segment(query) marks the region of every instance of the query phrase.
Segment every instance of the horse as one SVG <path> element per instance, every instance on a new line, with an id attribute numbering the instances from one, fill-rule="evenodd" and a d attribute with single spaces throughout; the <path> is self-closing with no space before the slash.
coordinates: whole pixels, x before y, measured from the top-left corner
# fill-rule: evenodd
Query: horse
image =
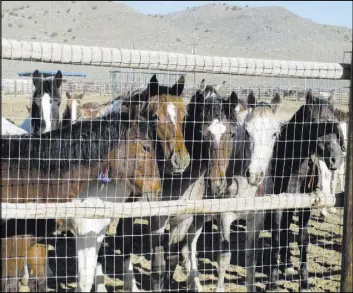
<path id="1" fill-rule="evenodd" d="M 111 113 L 100 120 L 84 121 L 77 122 L 71 126 L 40 135 L 13 137 L 2 137 L 1 162 L 3 183 L 2 190 L 4 202 L 20 203 L 25 202 L 66 202 L 75 198 L 95 197 L 91 201 L 98 201 L 102 198 L 106 198 L 110 201 L 121 202 L 130 195 L 131 190 L 134 195 L 151 200 L 156 200 L 161 192 L 161 186 L 158 167 L 155 157 L 152 143 L 146 138 L 147 124 L 130 122 L 126 113 L 117 114 Z M 96 251 L 103 241 L 105 228 L 109 223 L 109 219 L 104 219 L 100 222 L 102 229 L 98 241 L 94 240 L 94 250 L 85 250 L 80 246 L 86 247 L 79 238 L 77 245 L 79 278 L 78 290 L 90 291 L 92 284 L 88 278 L 93 278 L 92 272 L 86 270 L 85 262 L 94 262 L 92 266 L 94 271 L 97 258 Z M 38 220 L 38 224 L 33 220 L 11 220 L 7 222 L 6 236 L 15 236 L 22 233 L 17 231 L 18 227 L 26 226 L 26 232 L 37 237 L 43 237 L 55 229 L 55 221 Z M 82 229 L 76 234 L 91 236 L 91 230 L 97 227 L 81 225 Z M 74 222 L 90 222 L 85 219 L 74 219 Z M 107 183 L 101 187 L 101 181 Z M 23 225 L 15 224 L 24 221 Z M 32 287 L 36 288 L 36 282 Z M 101 224 L 104 220 L 105 226 Z"/>
<path id="2" fill-rule="evenodd" d="M 295 193 L 302 192 L 309 193 L 315 191 L 318 184 L 318 169 L 313 162 L 313 156 L 324 161 L 329 170 L 336 170 L 342 164 L 343 152 L 345 149 L 343 132 L 335 118 L 333 106 L 326 100 L 314 97 L 310 89 L 306 96 L 306 104 L 302 106 L 293 116 L 289 122 L 284 125 L 274 147 L 271 165 L 271 173 L 274 189 L 273 194 L 279 194 L 284 192 Z M 271 264 L 268 288 L 273 289 L 277 288 L 277 283 L 279 275 L 279 269 L 277 263 L 278 254 L 280 254 L 280 259 L 286 271 L 293 271 L 293 265 L 290 260 L 288 236 L 287 232 L 293 216 L 293 210 L 289 210 L 283 211 L 271 211 L 272 235 Z M 310 209 L 299 210 L 299 232 L 298 243 L 300 250 L 300 286 L 301 290 L 305 290 L 309 288 L 308 280 L 307 259 L 307 251 L 309 242 L 308 225 L 311 213 Z M 322 198 L 322 192 L 318 191 L 319 198 Z M 285 231 L 283 234 L 279 231 Z"/>
<path id="3" fill-rule="evenodd" d="M 119 96 L 112 100 L 102 104 L 94 103 L 87 103 L 82 105 L 81 110 L 81 115 L 80 119 L 90 119 L 92 116 L 97 117 L 111 111 L 119 111 L 119 107 L 130 107 L 129 111 L 130 115 L 129 118 L 131 121 L 140 120 L 147 121 L 152 114 L 160 119 L 156 123 L 148 126 L 155 132 L 157 128 L 157 133 L 153 140 L 162 141 L 170 151 L 168 155 L 167 159 L 173 156 L 178 160 L 185 158 L 187 165 L 188 154 L 182 151 L 185 149 L 183 139 L 180 130 L 180 122 L 176 121 L 176 125 L 173 123 L 167 123 L 183 115 L 183 102 L 180 96 L 184 87 L 184 79 L 183 75 L 172 88 L 163 85 L 159 85 L 156 75 L 153 75 L 146 89 L 131 92 L 127 94 Z M 72 221 L 64 221 L 59 219 L 60 226 L 58 232 L 69 229 L 75 233 L 75 225 Z M 131 270 L 132 265 L 130 262 L 130 256 L 125 260 L 125 270 Z M 132 273 L 131 281 L 125 283 L 125 287 L 132 288 L 135 281 Z M 179 135 L 176 141 L 178 145 L 174 146 L 173 136 L 175 131 L 176 126 L 176 135 Z M 124 243 L 129 243 L 128 238 L 124 239 Z M 163 147 L 159 152 L 163 156 Z M 175 156 L 171 153 L 175 147 Z M 101 231 L 99 224 L 97 233 Z M 178 117 L 173 117 L 176 113 Z M 93 241 L 89 246 L 93 246 Z M 129 252 L 132 247 L 128 247 Z M 173 158 L 169 159 L 172 163 Z M 139 112 L 144 107 L 143 111 Z"/>
<path id="4" fill-rule="evenodd" d="M 81 102 L 83 98 L 84 94 L 85 93 L 71 95 L 69 92 L 66 92 L 67 102 L 66 107 L 62 115 L 61 127 L 65 127 L 71 123 L 73 123 L 80 118 L 82 114 L 81 111 Z"/>
<path id="5" fill-rule="evenodd" d="M 240 106 L 240 102 L 235 92 L 232 92 L 230 96 L 226 98 L 220 96 L 218 92 L 220 85 L 215 88 L 209 85 L 205 85 L 203 80 L 198 91 L 192 98 L 189 104 L 188 115 L 184 124 L 185 131 L 190 142 L 187 146 L 190 150 L 193 160 L 192 169 L 189 173 L 185 174 L 185 178 L 175 182 L 175 178 L 169 188 L 176 189 L 173 185 L 177 186 L 182 185 L 182 198 L 197 199 L 207 198 L 210 194 L 216 197 L 223 197 L 227 186 L 226 170 L 229 163 L 233 145 L 232 140 L 235 135 L 236 126 L 239 121 L 238 113 Z M 202 291 L 202 287 L 199 279 L 196 254 L 196 245 L 206 219 L 201 215 L 183 215 L 170 217 L 170 239 L 167 247 L 172 254 L 167 256 L 167 263 L 168 271 L 166 276 L 168 285 L 172 284 L 172 279 L 174 271 L 178 262 L 178 243 L 186 237 L 184 246 L 182 247 L 188 278 L 188 283 L 189 289 L 193 290 Z M 175 189 L 173 196 L 177 196 Z"/>
<path id="6" fill-rule="evenodd" d="M 338 169 L 334 171 L 329 170 L 326 165 L 322 160 L 319 160 L 320 176 L 321 181 L 320 182 L 321 188 L 324 193 L 334 194 L 336 191 L 338 179 L 340 183 L 340 191 L 344 191 L 345 187 L 344 185 L 345 165 L 345 159 L 342 163 Z M 345 141 L 347 142 L 348 136 L 348 131 L 347 124 L 349 120 L 349 113 L 340 110 L 335 108 L 334 111 L 335 116 L 340 122 L 340 127 L 343 133 Z M 336 209 L 333 207 L 329 209 L 323 208 L 320 211 L 321 217 L 327 217 L 328 212 L 335 213 Z M 328 100 L 331 105 L 334 106 L 334 96 L 335 95 L 331 94 Z M 343 152 L 343 156 L 346 157 L 346 152 Z"/>
<path id="7" fill-rule="evenodd" d="M 187 114 L 183 120 L 183 130 L 187 149 L 192 158 L 190 166 L 179 176 L 170 175 L 170 173 L 162 172 L 163 194 L 162 200 L 166 200 L 184 198 L 198 199 L 203 197 L 206 189 L 204 183 L 206 171 L 208 167 L 209 157 L 220 158 L 215 165 L 213 171 L 215 176 L 224 173 L 224 162 L 221 161 L 226 155 L 226 141 L 231 135 L 232 123 L 231 116 L 235 119 L 233 110 L 225 109 L 225 104 L 230 103 L 229 99 L 223 102 L 218 93 L 220 85 L 214 88 L 205 84 L 205 80 L 202 80 L 200 88 L 188 104 Z M 165 268 L 170 266 L 169 262 L 174 260 L 167 256 L 167 266 L 164 257 L 164 250 L 173 250 L 174 245 L 184 238 L 186 233 L 192 222 L 193 215 L 182 215 L 184 216 L 167 217 L 152 217 L 150 221 L 150 228 L 152 231 L 152 244 L 153 248 L 152 267 L 152 284 L 153 290 L 159 290 L 164 287 L 164 281 L 165 277 L 170 278 L 170 275 L 165 276 Z M 162 241 L 165 226 L 169 222 L 170 226 L 170 242 L 167 244 Z M 224 175 L 221 180 L 213 182 L 213 187 L 221 192 L 221 190 L 224 186 Z M 197 286 L 197 276 L 191 287 Z M 133 288 L 137 291 L 137 287 Z"/>
<path id="8" fill-rule="evenodd" d="M 33 84 L 35 88 L 32 97 L 31 111 L 30 116 L 23 121 L 20 127 L 30 134 L 44 133 L 58 128 L 60 119 L 59 116 L 59 109 L 61 102 L 60 88 L 62 84 L 62 80 L 63 76 L 61 71 L 59 69 L 53 79 L 42 79 L 38 70 L 35 70 L 32 75 Z"/>
<path id="9" fill-rule="evenodd" d="M 142 121 L 149 123 L 150 133 L 151 140 L 155 142 L 155 147 L 157 151 L 157 158 L 162 178 L 163 176 L 175 176 L 172 174 L 179 174 L 187 168 L 190 162 L 190 156 L 185 145 L 185 140 L 183 134 L 183 121 L 186 114 L 186 104 L 181 96 L 184 86 L 185 79 L 182 75 L 173 87 L 161 86 L 154 74 L 145 90 L 132 91 L 126 95 L 119 96 L 112 101 L 122 101 L 122 104 L 130 109 L 130 119 Z M 128 237 L 124 237 L 123 254 L 127 256 L 124 262 L 126 268 L 129 268 L 129 272 L 126 276 L 127 281 L 124 285 L 127 290 L 137 291 L 137 289 L 130 259 L 131 246 L 132 239 Z M 152 231 L 152 245 L 153 255 L 159 248 L 159 239 L 162 228 L 160 228 L 158 217 L 153 217 L 149 223 Z M 124 231 L 131 231 L 132 223 L 132 219 L 124 219 L 118 223 L 124 227 Z"/>
<path id="10" fill-rule="evenodd" d="M 281 98 L 277 93 L 269 103 L 258 101 L 251 90 L 247 99 L 246 111 L 239 112 L 240 107 L 236 107 L 237 114 L 240 119 L 234 130 L 235 135 L 232 138 L 232 151 L 226 171 L 227 185 L 223 197 L 230 197 L 239 196 L 248 198 L 249 197 L 261 196 L 263 192 L 267 192 L 271 186 L 267 181 L 268 168 L 272 154 L 272 150 L 277 136 L 280 130 L 280 122 L 276 119 L 276 115 L 280 108 Z M 254 257 L 253 240 L 260 231 L 254 227 L 263 224 L 264 216 L 262 212 L 258 212 L 251 214 L 247 212 L 228 212 L 215 216 L 211 217 L 205 217 L 205 221 L 213 218 L 217 221 L 220 233 L 220 246 L 218 258 L 218 278 L 216 292 L 220 292 L 224 291 L 224 280 L 226 269 L 230 266 L 231 253 L 229 252 L 230 246 L 230 227 L 233 221 L 242 219 L 246 220 L 247 229 L 246 240 L 246 258 L 247 276 L 248 284 L 254 279 L 255 271 L 254 273 L 255 265 L 252 261 Z M 211 194 L 216 195 L 212 189 Z"/>

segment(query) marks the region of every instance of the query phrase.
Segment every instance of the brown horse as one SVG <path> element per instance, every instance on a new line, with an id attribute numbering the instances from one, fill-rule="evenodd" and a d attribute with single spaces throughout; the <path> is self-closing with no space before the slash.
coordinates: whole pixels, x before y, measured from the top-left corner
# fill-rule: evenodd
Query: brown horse
<path id="1" fill-rule="evenodd" d="M 132 109 L 130 119 L 144 120 L 149 124 L 152 134 L 152 141 L 158 141 L 157 148 L 157 153 L 161 155 L 163 163 L 162 171 L 171 174 L 180 174 L 186 170 L 190 163 L 190 156 L 185 144 L 183 132 L 183 123 L 186 112 L 186 103 L 181 95 L 184 88 L 185 79 L 182 75 L 173 87 L 169 87 L 160 85 L 155 75 L 153 75 L 146 89 L 140 92 L 133 92 L 127 95 L 120 96 L 116 99 L 123 101 L 123 105 L 126 105 L 128 109 Z"/>
<path id="2" fill-rule="evenodd" d="M 121 202 L 131 194 L 152 200 L 157 199 L 161 190 L 158 166 L 154 156 L 153 145 L 147 138 L 147 125 L 129 121 L 126 112 L 119 115 L 113 113 L 99 121 L 80 121 L 69 127 L 64 128 L 41 135 L 14 137 L 2 136 L 1 163 L 1 169 L 3 181 L 2 192 L 4 202 L 66 202 L 76 197 L 85 198 L 89 196 L 104 198 L 115 201 Z M 38 224 L 33 220 L 9 220 L 2 236 L 7 238 L 25 234 L 18 228 L 25 226 L 27 234 L 37 237 L 45 237 L 54 229 L 55 223 L 48 224 L 48 220 L 37 220 Z M 86 256 L 87 247 L 78 244 L 78 250 L 83 250 L 83 255 L 88 259 L 79 259 L 79 285 L 81 290 L 90 290 L 92 285 L 90 273 L 86 271 L 93 266 L 95 270 L 96 256 Z M 18 288 L 15 280 L 9 279 L 5 285 L 5 289 Z M 98 187 L 106 180 L 114 181 L 102 189 Z M 24 270 L 24 266 L 19 264 L 16 277 Z M 17 252 L 24 255 L 24 260 L 22 264 L 28 263 L 26 252 Z M 101 241 L 98 241 L 98 247 L 94 244 L 98 252 Z M 92 262 L 91 267 L 87 265 L 88 260 Z M 3 255 L 1 259 L 6 260 L 7 256 Z M 115 194 L 116 186 L 119 192 Z M 97 179 L 99 174 L 104 176 Z M 85 225 L 83 230 L 89 228 Z M 101 225 L 101 229 L 107 228 Z M 32 287 L 36 288 L 36 282 Z M 6 264 L 2 263 L 3 269 Z M 75 228 L 80 225 L 76 223 Z"/>

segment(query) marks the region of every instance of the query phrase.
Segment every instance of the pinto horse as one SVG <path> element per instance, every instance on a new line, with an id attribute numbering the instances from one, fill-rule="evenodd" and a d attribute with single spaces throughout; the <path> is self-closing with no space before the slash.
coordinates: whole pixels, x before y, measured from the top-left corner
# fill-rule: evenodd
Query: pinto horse
<path id="1" fill-rule="evenodd" d="M 30 110 L 30 116 L 23 121 L 20 127 L 30 134 L 44 133 L 58 128 L 60 119 L 59 116 L 59 109 L 61 102 L 60 88 L 62 84 L 62 80 L 63 76 L 60 70 L 56 74 L 53 79 L 42 79 L 38 70 L 35 70 L 32 75 L 34 85 L 35 89 L 32 96 L 32 102 Z"/>
<path id="2" fill-rule="evenodd" d="M 127 113 L 112 113 L 100 120 L 90 121 L 80 121 L 71 126 L 40 135 L 2 137 L 1 159 L 2 185 L 3 201 L 11 203 L 39 202 L 46 203 L 66 202 L 78 198 L 97 197 L 108 201 L 121 202 L 132 193 L 149 200 L 156 200 L 161 192 L 161 185 L 157 163 L 154 154 L 153 146 L 147 137 L 147 125 L 129 121 Z M 84 250 L 80 245 L 80 241 L 77 245 L 79 260 L 78 264 L 79 278 L 78 290 L 89 291 L 93 282 L 94 272 L 86 270 L 86 266 L 94 269 L 97 258 L 96 252 L 99 248 L 104 237 L 105 229 L 110 220 L 103 219 L 107 225 L 102 225 L 102 232 L 98 240 L 94 240 L 95 250 Z M 44 237 L 55 230 L 55 222 L 48 220 L 11 220 L 7 224 L 3 237 L 22 235 L 18 227 L 26 227 L 26 234 L 32 235 L 36 237 Z M 86 225 L 80 235 L 90 235 L 92 226 Z M 105 174 L 109 182 L 102 185 L 101 179 L 97 176 L 101 173 Z M 2 263 L 3 270 L 8 271 L 6 263 Z M 85 219 L 72 219 L 78 222 L 87 220 Z M 7 289 L 17 286 L 8 284 Z M 25 255 L 24 265 L 29 261 Z M 33 284 L 32 288 L 37 288 L 37 283 Z M 24 268 L 19 268 L 18 275 Z M 86 264 L 92 262 L 91 266 Z M 43 280 L 38 281 L 43 284 Z"/>

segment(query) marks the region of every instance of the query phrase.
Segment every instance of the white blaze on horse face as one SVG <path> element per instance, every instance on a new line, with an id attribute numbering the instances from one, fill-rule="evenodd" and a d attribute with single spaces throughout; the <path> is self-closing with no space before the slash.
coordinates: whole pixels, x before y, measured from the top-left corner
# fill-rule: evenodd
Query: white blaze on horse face
<path id="1" fill-rule="evenodd" d="M 45 93 L 42 98 L 42 108 L 43 118 L 45 122 L 45 128 L 44 132 L 52 131 L 51 130 L 51 107 L 50 96 L 46 93 Z"/>
<path id="2" fill-rule="evenodd" d="M 76 99 L 75 98 L 72 102 L 72 113 L 71 122 L 73 122 L 77 120 L 77 110 L 78 104 Z"/>
<path id="3" fill-rule="evenodd" d="M 222 135 L 225 133 L 226 129 L 226 128 L 218 119 L 214 119 L 212 123 L 208 128 L 212 135 L 214 140 L 214 142 L 217 147 L 219 146 Z"/>
<path id="4" fill-rule="evenodd" d="M 177 119 L 177 113 L 175 105 L 171 103 L 168 103 L 167 107 L 167 111 L 169 115 L 169 118 L 172 123 L 176 125 Z"/>
<path id="5" fill-rule="evenodd" d="M 256 117 L 252 120 L 246 123 L 246 130 L 248 131 L 250 138 L 253 143 L 253 148 L 251 158 L 251 162 L 249 166 L 249 172 L 252 174 L 262 173 L 265 177 L 267 169 L 269 163 L 272 157 L 273 149 L 276 140 L 276 136 L 280 129 L 279 122 L 273 117 Z"/>

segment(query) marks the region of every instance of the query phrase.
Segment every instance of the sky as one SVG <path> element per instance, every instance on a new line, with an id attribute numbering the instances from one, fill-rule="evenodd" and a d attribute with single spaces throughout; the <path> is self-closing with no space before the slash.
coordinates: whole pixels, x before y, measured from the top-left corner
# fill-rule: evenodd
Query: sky
<path id="1" fill-rule="evenodd" d="M 249 5 L 250 7 L 269 6 L 281 6 L 302 17 L 310 19 L 317 23 L 322 24 L 341 26 L 352 28 L 352 1 L 274 1 L 114 1 L 117 2 L 121 2 L 135 9 L 136 10 L 145 14 L 165 14 L 186 9 L 186 7 L 193 7 L 215 2 L 228 3 L 226 4 L 241 6 Z"/>

